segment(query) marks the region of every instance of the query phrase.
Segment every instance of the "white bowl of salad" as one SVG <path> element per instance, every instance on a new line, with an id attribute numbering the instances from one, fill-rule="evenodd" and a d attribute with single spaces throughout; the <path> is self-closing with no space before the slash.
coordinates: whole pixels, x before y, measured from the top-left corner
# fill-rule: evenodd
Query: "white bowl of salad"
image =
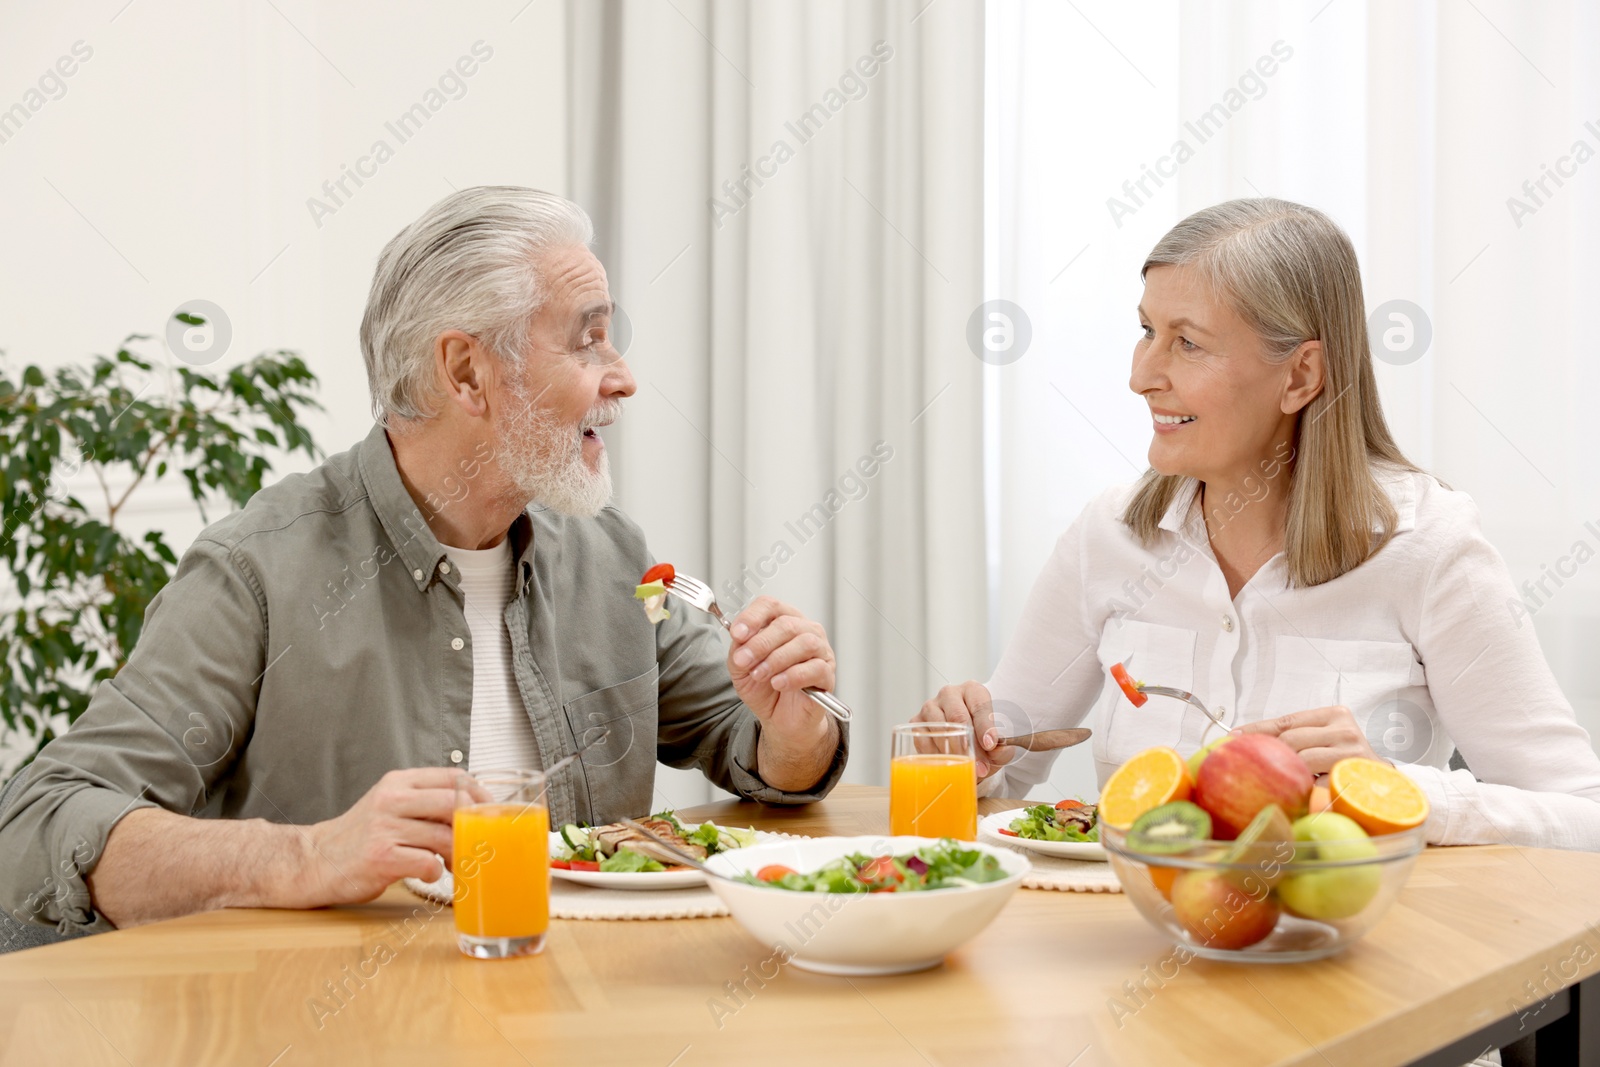
<path id="1" fill-rule="evenodd" d="M 790 839 L 725 852 L 708 859 L 707 867 L 732 879 L 709 878 L 709 885 L 747 932 L 772 948 L 775 961 L 826 974 L 853 976 L 899 974 L 936 967 L 946 955 L 983 930 L 999 913 L 1030 867 L 1027 859 L 1016 852 L 979 843 L 912 837 L 863 836 Z"/>

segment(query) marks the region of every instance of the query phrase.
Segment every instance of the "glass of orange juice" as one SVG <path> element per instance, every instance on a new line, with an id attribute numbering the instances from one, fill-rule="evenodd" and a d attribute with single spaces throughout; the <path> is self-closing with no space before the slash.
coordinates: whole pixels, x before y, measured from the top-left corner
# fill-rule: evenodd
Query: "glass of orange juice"
<path id="1" fill-rule="evenodd" d="M 453 825 L 454 918 L 461 952 L 484 960 L 535 954 L 543 949 L 549 922 L 549 821 L 543 773 L 508 769 L 457 777 Z"/>
<path id="2" fill-rule="evenodd" d="M 890 834 L 975 840 L 977 825 L 976 777 L 973 730 L 969 724 L 918 722 L 894 726 L 890 778 Z"/>

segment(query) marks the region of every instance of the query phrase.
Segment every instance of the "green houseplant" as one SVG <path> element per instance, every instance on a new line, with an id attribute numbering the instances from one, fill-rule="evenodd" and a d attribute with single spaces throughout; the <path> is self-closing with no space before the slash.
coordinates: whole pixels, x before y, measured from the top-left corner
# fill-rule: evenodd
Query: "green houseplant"
<path id="1" fill-rule="evenodd" d="M 269 478 L 273 456 L 301 452 L 316 460 L 321 454 L 300 417 L 315 408 L 316 377 L 295 353 L 269 352 L 215 374 L 137 353 L 150 336 L 128 336 L 113 357 L 47 371 L 34 364 L 16 369 L 0 351 L 0 599 L 0 736 L 17 766 L 0 765 L 0 784 L 86 709 L 95 687 L 120 669 L 140 635 L 145 609 L 176 569 L 177 555 L 158 529 L 136 538 L 124 532 L 127 503 L 136 490 L 181 473 L 203 520 L 208 502 L 242 507 Z M 86 503 L 67 487 L 68 480 L 97 485 Z M 192 325 L 202 320 L 180 313 L 181 322 Z"/>

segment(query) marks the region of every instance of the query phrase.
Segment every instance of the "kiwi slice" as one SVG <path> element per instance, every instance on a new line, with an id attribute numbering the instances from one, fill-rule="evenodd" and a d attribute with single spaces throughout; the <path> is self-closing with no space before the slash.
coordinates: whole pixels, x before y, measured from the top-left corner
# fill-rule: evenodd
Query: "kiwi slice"
<path id="1" fill-rule="evenodd" d="M 1139 852 L 1160 855 L 1176 855 L 1187 851 L 1198 843 L 1209 839 L 1212 832 L 1211 816 L 1203 809 L 1190 801 L 1175 801 L 1157 807 L 1139 816 L 1131 826 L 1126 839 L 1129 848 Z"/>

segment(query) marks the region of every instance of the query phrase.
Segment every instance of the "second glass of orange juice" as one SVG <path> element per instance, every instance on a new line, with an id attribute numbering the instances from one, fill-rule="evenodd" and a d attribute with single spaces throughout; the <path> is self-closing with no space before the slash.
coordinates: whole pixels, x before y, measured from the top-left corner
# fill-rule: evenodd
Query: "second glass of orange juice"
<path id="1" fill-rule="evenodd" d="M 460 776 L 457 782 L 453 826 L 454 916 L 461 952 L 477 958 L 494 959 L 533 954 L 542 951 L 549 922 L 549 825 L 544 776 L 536 771 L 506 770 Z"/>
<path id="2" fill-rule="evenodd" d="M 890 834 L 975 840 L 977 827 L 976 776 L 973 732 L 969 724 L 919 722 L 894 726 L 890 778 Z"/>

